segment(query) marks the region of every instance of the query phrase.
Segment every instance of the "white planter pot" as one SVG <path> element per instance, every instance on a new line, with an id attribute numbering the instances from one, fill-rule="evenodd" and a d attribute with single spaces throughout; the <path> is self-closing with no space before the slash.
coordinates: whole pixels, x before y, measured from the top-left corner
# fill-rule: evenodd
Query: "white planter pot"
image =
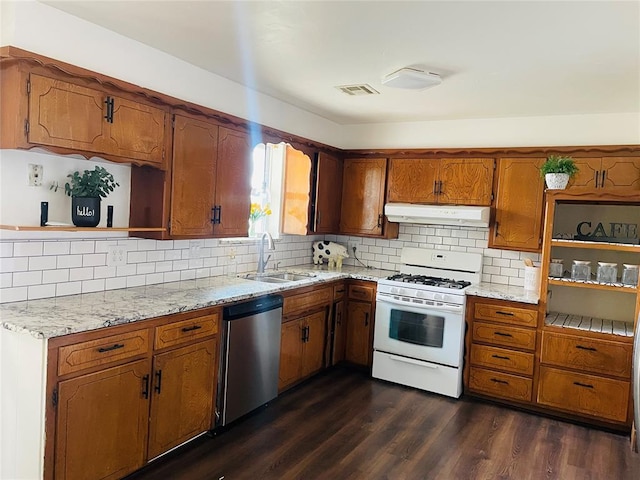
<path id="1" fill-rule="evenodd" d="M 548 189 L 565 189 L 568 183 L 570 177 L 569 174 L 563 173 L 545 173 L 545 179 Z"/>

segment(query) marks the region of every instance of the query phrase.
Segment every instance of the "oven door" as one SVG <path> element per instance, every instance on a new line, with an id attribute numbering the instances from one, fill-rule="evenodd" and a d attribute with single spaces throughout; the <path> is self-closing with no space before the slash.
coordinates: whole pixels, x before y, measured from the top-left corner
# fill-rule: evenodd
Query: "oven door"
<path id="1" fill-rule="evenodd" d="M 376 305 L 374 340 L 374 350 L 427 361 L 453 367 L 458 367 L 462 365 L 463 341 L 464 335 L 464 305 L 455 305 L 447 304 L 435 306 L 414 305 L 378 294 Z"/>

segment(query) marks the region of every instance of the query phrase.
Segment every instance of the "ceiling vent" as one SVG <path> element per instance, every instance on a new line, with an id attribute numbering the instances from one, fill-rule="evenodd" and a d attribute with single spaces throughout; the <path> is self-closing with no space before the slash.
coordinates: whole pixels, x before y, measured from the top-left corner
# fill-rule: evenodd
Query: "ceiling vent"
<path id="1" fill-rule="evenodd" d="M 367 84 L 357 84 L 355 85 L 348 85 L 336 86 L 336 88 L 342 91 L 342 92 L 351 96 L 375 95 L 380 93 Z"/>

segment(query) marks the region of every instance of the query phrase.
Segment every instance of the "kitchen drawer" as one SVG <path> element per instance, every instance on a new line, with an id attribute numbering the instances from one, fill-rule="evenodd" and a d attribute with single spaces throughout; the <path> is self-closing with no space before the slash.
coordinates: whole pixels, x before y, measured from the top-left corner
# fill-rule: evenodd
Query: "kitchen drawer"
<path id="1" fill-rule="evenodd" d="M 614 421 L 623 422 L 627 420 L 629 397 L 630 382 L 612 379 L 585 374 L 569 372 L 541 365 L 540 369 L 537 400 L 539 404 L 548 406 L 567 411 Z"/>
<path id="2" fill-rule="evenodd" d="M 527 329 L 507 326 L 490 324 L 476 321 L 473 324 L 473 341 L 478 342 L 523 349 L 532 351 L 535 350 L 536 338 L 536 331 L 531 329 Z"/>
<path id="3" fill-rule="evenodd" d="M 502 306 L 498 304 L 486 303 L 475 303 L 474 316 L 477 319 L 491 321 L 513 325 L 536 327 L 537 325 L 538 311 L 529 309 L 506 306 Z"/>
<path id="4" fill-rule="evenodd" d="M 488 395 L 525 402 L 530 402 L 532 397 L 532 387 L 533 383 L 532 379 L 509 374 L 496 372 L 475 367 L 470 367 L 469 386 L 470 390 L 483 393 Z"/>
<path id="5" fill-rule="evenodd" d="M 218 332 L 219 318 L 219 313 L 197 317 L 156 327 L 155 334 L 154 349 L 159 349 L 188 342 L 194 340 L 216 334 Z"/>
<path id="6" fill-rule="evenodd" d="M 621 343 L 591 338 L 584 338 L 545 331 L 542 338 L 541 363 L 583 370 L 594 373 L 630 378 L 631 372 L 633 347 L 632 343 Z"/>
<path id="7" fill-rule="evenodd" d="M 532 376 L 534 368 L 534 354 L 494 347 L 474 344 L 471 347 L 470 362 L 474 365 L 498 369 L 522 375 Z"/>
<path id="8" fill-rule="evenodd" d="M 345 295 L 346 288 L 344 284 L 340 284 L 342 285 L 338 285 L 334 286 L 333 291 L 333 295 L 334 301 L 336 301 L 342 299 Z"/>
<path id="9" fill-rule="evenodd" d="M 357 285 L 349 285 L 348 290 L 348 295 L 349 299 L 373 302 L 375 298 L 375 287 L 371 286 Z"/>
<path id="10" fill-rule="evenodd" d="M 71 345 L 63 346 L 58 349 L 58 375 L 60 376 L 86 369 L 123 360 L 147 353 L 150 345 L 148 329 L 141 329 L 130 332 L 106 337 L 100 339 L 76 343 Z"/>
<path id="11" fill-rule="evenodd" d="M 297 294 L 285 297 L 283 303 L 283 314 L 286 315 L 292 312 L 303 310 L 306 310 L 311 307 L 318 305 L 329 305 L 332 301 L 333 295 L 333 291 L 332 287 L 323 287 L 310 292 Z"/>

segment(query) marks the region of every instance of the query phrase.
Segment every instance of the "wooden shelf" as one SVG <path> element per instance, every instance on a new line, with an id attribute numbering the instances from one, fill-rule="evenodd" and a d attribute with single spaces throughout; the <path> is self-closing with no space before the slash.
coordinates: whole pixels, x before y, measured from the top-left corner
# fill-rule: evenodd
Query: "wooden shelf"
<path id="1" fill-rule="evenodd" d="M 569 287 L 585 288 L 592 289 L 612 291 L 636 294 L 638 290 L 636 286 L 625 285 L 621 283 L 609 284 L 602 284 L 595 281 L 580 281 L 572 280 L 569 278 L 562 278 L 548 277 L 548 285 L 555 285 Z"/>
<path id="2" fill-rule="evenodd" d="M 634 326 L 633 322 L 625 322 L 603 319 L 595 317 L 584 316 L 554 312 L 548 312 L 545 318 L 545 325 L 550 326 L 574 329 L 604 334 L 611 334 L 626 337 L 633 337 L 634 333 Z"/>
<path id="3" fill-rule="evenodd" d="M 112 232 L 163 232 L 167 229 L 163 227 L 140 227 L 136 228 L 118 227 L 86 227 L 64 226 L 47 226 L 43 227 L 37 226 L 26 226 L 4 225 L 0 225 L 0 230 L 27 231 L 56 231 L 79 232 L 93 232 L 97 231 Z"/>
<path id="4" fill-rule="evenodd" d="M 585 241 L 574 240 L 552 239 L 551 242 L 552 247 L 587 249 L 598 250 L 623 251 L 640 253 L 640 245 L 616 243 Z"/>

